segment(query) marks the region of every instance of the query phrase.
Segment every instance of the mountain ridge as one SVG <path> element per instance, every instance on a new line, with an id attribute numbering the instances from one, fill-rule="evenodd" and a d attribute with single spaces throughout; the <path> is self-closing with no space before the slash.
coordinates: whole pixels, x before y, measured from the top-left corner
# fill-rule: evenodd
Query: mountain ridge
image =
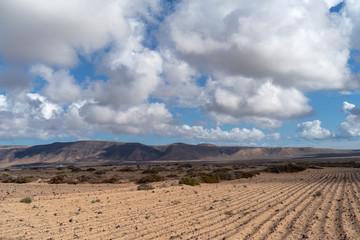
<path id="1" fill-rule="evenodd" d="M 337 157 L 360 157 L 360 150 L 342 150 L 321 148 L 303 147 L 260 147 L 238 146 L 218 146 L 210 144 L 200 144 L 194 145 L 182 143 L 176 143 L 165 145 L 147 145 L 135 142 L 88 141 L 78 141 L 74 142 L 56 142 L 49 144 L 30 146 L 0 146 L 0 168 L 10 167 L 29 166 L 44 166 L 48 167 L 60 165 L 68 165 L 91 166 L 110 164 L 116 165 L 129 164 L 146 164 L 163 163 L 186 162 L 215 162 L 238 161 L 265 160 L 281 160 L 317 158 L 326 157 L 326 158 Z"/>

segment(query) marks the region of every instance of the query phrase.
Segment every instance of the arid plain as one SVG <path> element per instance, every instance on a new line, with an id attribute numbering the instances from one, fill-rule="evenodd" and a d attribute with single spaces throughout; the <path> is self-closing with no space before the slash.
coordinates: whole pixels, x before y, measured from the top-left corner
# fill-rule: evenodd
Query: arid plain
<path id="1" fill-rule="evenodd" d="M 11 183 L 0 183 L 0 239 L 212 239 L 360 239 L 360 168 L 317 167 L 294 173 L 277 173 L 263 172 L 251 178 L 243 178 L 211 184 L 206 182 L 196 186 L 179 184 L 180 175 L 170 174 L 171 168 L 182 168 L 174 165 L 165 167 L 157 174 L 165 176 L 165 180 L 149 183 L 155 189 L 138 191 L 138 185 L 131 176 L 141 176 L 140 168 L 133 172 L 117 167 L 105 167 L 109 176 L 116 173 L 124 176 L 115 184 L 104 183 L 100 184 L 83 183 L 73 184 L 49 184 L 43 176 L 32 182 L 23 184 Z M 51 175 L 55 172 L 65 170 L 55 169 L 45 170 L 34 169 L 25 171 L 17 171 L 8 170 L 6 174 L 45 174 Z M 183 171 L 186 175 L 201 168 L 217 168 L 198 165 Z M 20 202 L 26 197 L 31 198 L 31 203 Z M 85 168 L 73 174 L 89 173 Z M 164 168 L 169 168 L 167 173 Z M 222 170 L 227 169 L 221 166 Z"/>

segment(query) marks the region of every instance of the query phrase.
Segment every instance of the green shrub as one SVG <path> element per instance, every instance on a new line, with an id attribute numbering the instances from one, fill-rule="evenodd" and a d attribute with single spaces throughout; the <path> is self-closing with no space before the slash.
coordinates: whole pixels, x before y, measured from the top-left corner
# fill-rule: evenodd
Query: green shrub
<path id="1" fill-rule="evenodd" d="M 200 185 L 198 181 L 197 180 L 197 179 L 190 177 L 183 177 L 185 178 L 181 178 L 179 182 L 179 184 L 183 184 L 193 186 Z"/>
<path id="2" fill-rule="evenodd" d="M 217 175 L 210 173 L 201 173 L 199 174 L 202 182 L 207 183 L 219 183 L 220 181 L 219 175 L 218 177 Z"/>
<path id="3" fill-rule="evenodd" d="M 255 176 L 257 174 L 254 172 L 250 172 L 240 171 L 236 171 L 234 172 L 235 176 L 236 179 L 245 178 L 251 178 Z"/>
<path id="4" fill-rule="evenodd" d="M 232 180 L 236 179 L 228 172 L 224 171 L 223 172 L 219 172 L 215 174 L 221 179 L 219 180 Z"/>
<path id="5" fill-rule="evenodd" d="M 31 204 L 32 200 L 30 197 L 26 197 L 22 199 L 21 198 L 20 202 L 29 204 L 30 202 Z"/>
<path id="6" fill-rule="evenodd" d="M 153 186 L 146 184 L 140 184 L 137 188 L 137 190 L 140 190 L 138 191 L 143 190 L 152 190 L 155 188 Z"/>
<path id="7" fill-rule="evenodd" d="M 138 180 L 137 181 L 138 184 L 153 182 L 163 181 L 164 179 L 165 178 L 156 174 L 150 174 L 152 175 L 148 175 L 143 177 Z"/>

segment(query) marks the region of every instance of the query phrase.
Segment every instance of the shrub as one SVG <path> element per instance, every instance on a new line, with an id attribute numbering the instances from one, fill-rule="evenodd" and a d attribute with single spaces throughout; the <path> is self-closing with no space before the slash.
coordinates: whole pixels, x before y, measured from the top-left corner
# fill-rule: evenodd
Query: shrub
<path id="1" fill-rule="evenodd" d="M 38 177 L 32 176 L 20 176 L 16 177 L 16 176 L 3 175 L 1 178 L 2 182 L 5 183 L 17 183 L 19 184 L 32 182 L 38 179 Z"/>
<path id="2" fill-rule="evenodd" d="M 86 171 L 96 171 L 96 169 L 94 168 L 87 168 Z"/>
<path id="3" fill-rule="evenodd" d="M 117 176 L 113 176 L 109 178 L 103 180 L 102 183 L 115 183 L 120 181 L 121 179 L 121 177 Z"/>
<path id="4" fill-rule="evenodd" d="M 197 180 L 197 179 L 190 177 L 183 177 L 185 178 L 181 178 L 179 182 L 179 184 L 183 184 L 193 186 L 200 185 L 198 181 Z"/>
<path id="5" fill-rule="evenodd" d="M 219 183 L 220 181 L 220 180 L 219 176 L 216 175 L 211 173 L 200 173 L 200 177 L 202 182 L 207 183 Z"/>
<path id="6" fill-rule="evenodd" d="M 62 174 L 61 175 L 57 175 L 51 178 L 48 182 L 48 183 L 52 184 L 56 184 L 65 183 L 66 175 Z"/>
<path id="7" fill-rule="evenodd" d="M 264 169 L 263 171 L 267 172 L 276 173 L 291 173 L 303 171 L 307 169 L 306 167 L 294 164 L 283 164 L 285 165 L 270 166 Z"/>
<path id="8" fill-rule="evenodd" d="M 22 199 L 21 198 L 20 202 L 29 204 L 30 202 L 31 204 L 32 200 L 30 197 L 26 197 Z"/>
<path id="9" fill-rule="evenodd" d="M 159 173 L 159 171 L 154 169 L 149 169 L 145 170 L 141 173 L 144 174 L 155 174 Z"/>
<path id="10" fill-rule="evenodd" d="M 125 167 L 118 170 L 120 172 L 135 172 L 135 169 L 134 169 L 130 167 Z"/>
<path id="11" fill-rule="evenodd" d="M 235 176 L 236 179 L 245 178 L 251 178 L 255 176 L 257 174 L 254 172 L 250 172 L 240 171 L 236 171 L 234 172 Z"/>
<path id="12" fill-rule="evenodd" d="M 71 169 L 71 172 L 81 172 L 81 169 L 77 167 L 75 167 Z"/>
<path id="13" fill-rule="evenodd" d="M 219 172 L 216 174 L 220 179 L 221 180 L 234 180 L 235 178 L 228 172 L 222 171 L 224 172 Z"/>
<path id="14" fill-rule="evenodd" d="M 154 182 L 163 181 L 164 179 L 165 178 L 156 174 L 150 174 L 152 175 L 148 175 L 143 177 L 138 180 L 137 181 L 138 184 L 146 183 L 150 182 Z"/>
<path id="15" fill-rule="evenodd" d="M 155 188 L 153 186 L 146 184 L 140 184 L 137 188 L 137 190 L 152 190 Z"/>
<path id="16" fill-rule="evenodd" d="M 105 170 L 99 170 L 95 171 L 95 174 L 97 175 L 101 175 L 106 174 L 107 171 Z"/>
<path id="17" fill-rule="evenodd" d="M 188 164 L 190 163 L 182 165 L 183 167 L 188 168 L 192 168 L 192 164 Z"/>
<path id="18" fill-rule="evenodd" d="M 177 178 L 179 176 L 175 174 L 170 174 L 165 177 L 172 178 Z"/>

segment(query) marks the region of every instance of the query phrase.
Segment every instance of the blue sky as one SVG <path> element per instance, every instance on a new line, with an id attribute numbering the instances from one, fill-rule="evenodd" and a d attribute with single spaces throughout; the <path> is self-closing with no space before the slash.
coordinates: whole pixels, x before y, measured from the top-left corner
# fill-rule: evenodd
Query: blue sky
<path id="1" fill-rule="evenodd" d="M 222 145 L 277 146 L 304 146 L 352 149 L 360 147 L 360 100 L 359 95 L 360 77 L 360 4 L 353 0 L 274 1 L 216 0 L 207 1 L 191 0 L 165 1 L 128 0 L 110 1 L 93 0 L 55 1 L 38 0 L 32 1 L 0 1 L 0 144 L 33 145 L 58 141 L 99 140 L 134 142 L 157 145 L 178 142 L 196 144 L 205 142 Z"/>

